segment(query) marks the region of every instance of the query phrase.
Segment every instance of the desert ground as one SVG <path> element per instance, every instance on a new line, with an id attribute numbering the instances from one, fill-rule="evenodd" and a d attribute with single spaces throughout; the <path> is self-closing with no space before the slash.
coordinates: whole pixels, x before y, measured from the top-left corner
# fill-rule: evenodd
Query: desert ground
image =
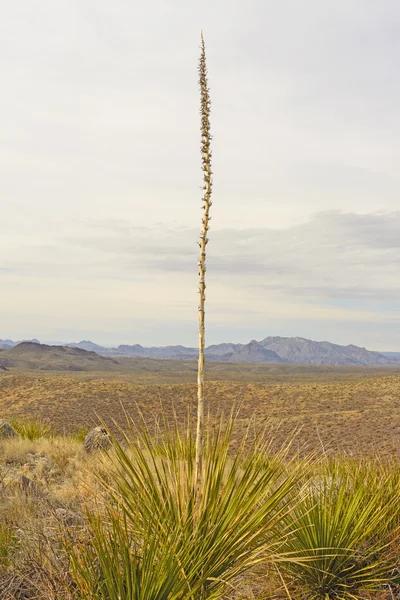
<path id="1" fill-rule="evenodd" d="M 228 415 L 233 409 L 238 411 L 238 436 L 251 420 L 256 428 L 266 427 L 278 446 L 284 441 L 295 439 L 296 447 L 308 450 L 323 447 L 327 450 L 365 455 L 371 453 L 398 455 L 400 448 L 400 368 L 335 367 L 317 366 L 229 364 L 210 363 L 207 368 L 207 403 L 212 419 L 221 414 Z M 0 373 L 0 417 L 5 418 L 14 417 L 39 420 L 49 423 L 57 433 L 68 433 L 104 421 L 115 434 L 119 426 L 125 427 L 127 414 L 138 422 L 140 413 L 148 424 L 160 424 L 164 416 L 184 424 L 190 415 L 194 416 L 196 408 L 196 364 L 191 362 L 126 359 L 122 370 L 114 372 L 89 371 L 79 372 L 16 369 Z"/>

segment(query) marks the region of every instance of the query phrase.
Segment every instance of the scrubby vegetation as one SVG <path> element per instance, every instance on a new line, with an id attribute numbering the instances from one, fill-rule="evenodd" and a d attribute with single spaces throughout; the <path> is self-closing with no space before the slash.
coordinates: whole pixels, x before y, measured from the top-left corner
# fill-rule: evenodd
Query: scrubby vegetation
<path id="1" fill-rule="evenodd" d="M 207 397 L 212 400 L 208 409 L 216 419 L 220 411 L 227 415 L 235 404 L 240 403 L 240 419 L 236 426 L 236 437 L 240 438 L 249 420 L 256 414 L 256 426 L 263 427 L 266 423 L 271 426 L 277 449 L 298 429 L 297 443 L 308 451 L 319 449 L 323 445 L 325 449 L 367 456 L 376 454 L 398 456 L 400 419 L 399 400 L 400 396 L 400 376 L 385 374 L 377 377 L 375 371 L 343 370 L 340 378 L 336 368 L 324 369 L 319 376 L 314 369 L 304 368 L 299 378 L 295 377 L 298 369 L 284 374 L 284 382 L 280 368 L 275 375 L 266 367 L 265 381 L 260 383 L 258 372 L 253 372 L 249 365 L 241 365 L 243 381 L 228 380 L 233 375 L 229 370 L 220 372 L 221 381 L 207 381 Z M 52 424 L 52 429 L 59 434 L 79 434 L 82 442 L 89 429 L 98 424 L 97 415 L 104 419 L 111 430 L 117 432 L 114 422 L 124 427 L 125 419 L 121 405 L 135 418 L 140 408 L 151 428 L 156 420 L 161 421 L 163 413 L 170 417 L 176 414 L 179 421 L 184 423 L 189 412 L 195 417 L 196 383 L 185 383 L 170 385 L 165 382 L 173 378 L 178 381 L 181 374 L 180 365 L 176 361 L 175 372 L 171 369 L 167 377 L 162 373 L 147 371 L 140 374 L 134 373 L 129 381 L 120 376 L 110 378 L 106 372 L 84 377 L 65 373 L 59 376 L 19 374 L 0 374 L 0 414 L 5 418 L 16 418 L 23 423 L 33 421 Z M 142 376 L 151 377 L 151 384 L 145 385 L 134 382 Z"/>
<path id="2" fill-rule="evenodd" d="M 19 438 L 1 440 L 0 551 L 0 597 L 10 599 L 35 598 L 75 600 L 89 599 L 120 600 L 136 599 L 281 598 L 397 598 L 400 558 L 398 549 L 400 488 L 400 468 L 397 460 L 365 460 L 344 456 L 316 455 L 299 458 L 290 446 L 274 452 L 262 436 L 255 440 L 250 427 L 239 448 L 232 442 L 238 421 L 218 424 L 206 427 L 201 495 L 198 499 L 191 484 L 195 461 L 195 442 L 192 429 L 175 428 L 167 437 L 151 435 L 145 428 L 138 438 L 137 427 L 114 443 L 108 452 L 85 453 L 82 441 L 70 436 L 45 434 L 38 439 Z"/>
<path id="3" fill-rule="evenodd" d="M 14 417 L 10 419 L 9 423 L 15 432 L 21 437 L 28 440 L 32 441 L 40 439 L 46 437 L 51 437 L 52 431 L 50 424 L 40 421 L 36 420 L 20 419 Z"/>

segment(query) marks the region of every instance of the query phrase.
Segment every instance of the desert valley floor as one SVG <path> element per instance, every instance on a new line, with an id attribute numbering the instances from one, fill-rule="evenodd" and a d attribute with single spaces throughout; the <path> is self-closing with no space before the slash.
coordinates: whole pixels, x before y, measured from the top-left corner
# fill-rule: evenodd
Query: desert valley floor
<path id="1" fill-rule="evenodd" d="M 323 447 L 327 450 L 349 452 L 353 454 L 400 454 L 400 368 L 330 367 L 283 365 L 218 364 L 211 363 L 207 372 L 207 400 L 212 419 L 221 413 L 228 415 L 234 407 L 239 410 L 236 434 L 239 440 L 243 430 L 250 421 L 255 429 L 266 428 L 275 446 L 294 438 L 296 447 L 308 451 Z M 88 371 L 56 371 L 17 369 L 0 372 L 0 414 L 1 418 L 22 417 L 49 422 L 60 433 L 73 431 L 80 427 L 97 424 L 103 419 L 115 433 L 118 425 L 126 427 L 126 412 L 137 421 L 139 410 L 151 427 L 161 423 L 164 415 L 183 424 L 196 410 L 196 364 L 190 362 L 131 359 L 126 361 L 122 370 L 114 372 Z"/>

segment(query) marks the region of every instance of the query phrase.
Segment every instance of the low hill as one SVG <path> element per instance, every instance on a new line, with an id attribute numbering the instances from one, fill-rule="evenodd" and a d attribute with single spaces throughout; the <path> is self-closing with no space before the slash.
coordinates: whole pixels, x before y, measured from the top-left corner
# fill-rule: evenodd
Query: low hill
<path id="1" fill-rule="evenodd" d="M 0 350 L 0 367 L 32 370 L 61 371 L 99 371 L 118 370 L 118 362 L 112 359 L 100 356 L 94 352 L 90 352 L 77 348 L 69 348 L 61 346 L 53 346 L 32 342 L 23 342 L 11 348 Z"/>

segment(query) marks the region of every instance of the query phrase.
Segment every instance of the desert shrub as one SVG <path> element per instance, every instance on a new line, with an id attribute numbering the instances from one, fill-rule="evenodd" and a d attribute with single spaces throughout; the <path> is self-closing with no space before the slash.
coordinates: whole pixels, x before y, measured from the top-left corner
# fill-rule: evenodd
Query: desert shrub
<path id="1" fill-rule="evenodd" d="M 75 582 L 83 597 L 125 600 L 133 598 L 219 598 L 223 596 L 230 581 L 260 560 L 271 559 L 279 553 L 282 540 L 277 538 L 278 523 L 289 509 L 288 502 L 304 464 L 298 463 L 290 469 L 284 461 L 285 452 L 260 466 L 259 454 L 267 451 L 267 444 L 259 440 L 250 445 L 245 440 L 237 452 L 229 454 L 233 421 L 223 428 L 208 431 L 205 439 L 200 492 L 193 484 L 195 457 L 193 436 L 175 432 L 176 444 L 171 443 L 171 436 L 161 452 L 162 441 L 156 441 L 145 432 L 133 441 L 123 445 L 115 441 L 114 445 L 112 485 L 105 484 L 102 505 L 106 506 L 104 517 L 89 511 L 87 516 L 88 526 L 92 535 L 90 544 L 75 545 L 70 549 Z"/>
<path id="2" fill-rule="evenodd" d="M 50 424 L 37 420 L 26 420 L 14 418 L 10 418 L 10 423 L 16 432 L 23 438 L 32 441 L 38 440 L 42 438 L 51 438 L 54 434 Z"/>
<path id="3" fill-rule="evenodd" d="M 86 437 L 90 431 L 90 427 L 86 426 L 83 426 L 78 429 L 70 434 L 68 437 L 72 438 L 74 440 L 83 444 L 84 441 Z"/>
<path id="4" fill-rule="evenodd" d="M 291 533 L 283 541 L 282 550 L 288 553 L 288 560 L 281 565 L 288 581 L 297 589 L 297 596 L 313 599 L 325 599 L 332 598 L 345 599 L 365 597 L 366 591 L 377 591 L 393 579 L 396 558 L 391 551 L 391 543 L 397 536 L 400 486 L 399 477 L 393 470 L 373 462 L 354 461 L 344 458 L 331 461 L 325 461 L 301 490 L 299 500 L 283 520 Z"/>

